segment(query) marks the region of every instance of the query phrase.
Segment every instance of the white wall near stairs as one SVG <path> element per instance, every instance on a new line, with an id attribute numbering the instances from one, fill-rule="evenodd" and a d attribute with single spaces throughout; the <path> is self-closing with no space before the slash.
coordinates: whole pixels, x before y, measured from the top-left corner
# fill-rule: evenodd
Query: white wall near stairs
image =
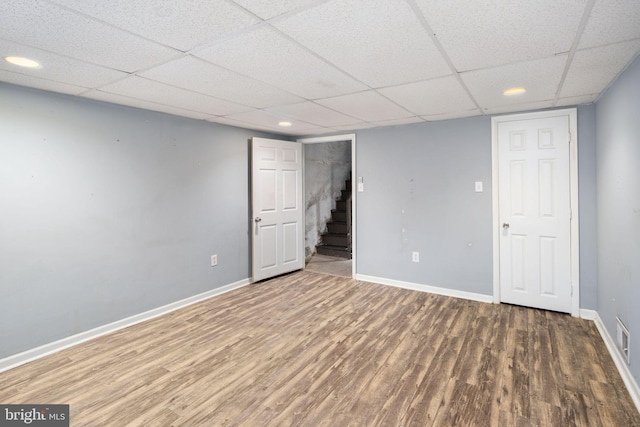
<path id="1" fill-rule="evenodd" d="M 315 247 L 319 242 L 319 235 L 326 230 L 326 224 L 331 218 L 331 209 L 335 208 L 336 199 L 340 197 L 343 188 L 351 170 L 351 141 L 340 141 L 305 145 L 305 200 L 306 206 L 305 255 L 308 259 L 315 251 Z"/>

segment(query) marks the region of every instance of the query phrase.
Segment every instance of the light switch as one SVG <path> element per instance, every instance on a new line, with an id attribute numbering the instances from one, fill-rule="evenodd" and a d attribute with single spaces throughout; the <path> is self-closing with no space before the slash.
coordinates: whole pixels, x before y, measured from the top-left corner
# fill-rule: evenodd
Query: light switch
<path id="1" fill-rule="evenodd" d="M 364 192 L 364 186 L 363 177 L 358 177 L 357 182 L 357 192 Z"/>
<path id="2" fill-rule="evenodd" d="M 475 184 L 475 192 L 483 192 L 483 182 L 481 181 L 476 181 Z"/>

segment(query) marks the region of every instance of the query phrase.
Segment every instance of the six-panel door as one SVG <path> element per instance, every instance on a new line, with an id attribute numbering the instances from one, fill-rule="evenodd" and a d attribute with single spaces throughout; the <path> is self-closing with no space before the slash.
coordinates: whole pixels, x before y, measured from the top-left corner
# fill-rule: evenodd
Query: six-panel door
<path id="1" fill-rule="evenodd" d="M 304 268 L 303 220 L 304 212 L 302 186 L 302 147 L 301 143 L 260 138 L 252 138 L 252 270 L 253 281 L 257 281 L 299 269 Z"/>
<path id="2" fill-rule="evenodd" d="M 500 122 L 498 126 L 500 233 L 500 295 L 503 302 L 564 312 L 571 312 L 571 234 L 570 220 L 571 210 L 569 117 L 563 116 Z"/>

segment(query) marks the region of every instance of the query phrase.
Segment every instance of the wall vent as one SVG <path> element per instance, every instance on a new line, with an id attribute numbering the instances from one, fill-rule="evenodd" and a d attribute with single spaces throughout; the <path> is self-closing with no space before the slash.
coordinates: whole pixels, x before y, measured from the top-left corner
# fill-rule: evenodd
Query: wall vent
<path id="1" fill-rule="evenodd" d="M 630 360 L 629 357 L 629 347 L 630 337 L 628 329 L 625 326 L 620 319 L 621 318 L 616 317 L 616 325 L 617 345 L 625 359 L 628 365 Z"/>

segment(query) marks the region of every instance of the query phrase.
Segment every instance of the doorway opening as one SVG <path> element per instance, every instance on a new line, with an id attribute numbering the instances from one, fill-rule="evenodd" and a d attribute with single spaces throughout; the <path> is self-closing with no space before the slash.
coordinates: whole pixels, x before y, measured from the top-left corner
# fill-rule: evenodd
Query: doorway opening
<path id="1" fill-rule="evenodd" d="M 355 211 L 355 194 L 352 190 L 352 177 L 355 173 L 355 134 L 302 139 L 297 141 L 303 143 L 304 159 L 305 245 L 305 253 L 306 269 L 327 274 L 350 277 L 355 277 L 356 240 Z"/>

